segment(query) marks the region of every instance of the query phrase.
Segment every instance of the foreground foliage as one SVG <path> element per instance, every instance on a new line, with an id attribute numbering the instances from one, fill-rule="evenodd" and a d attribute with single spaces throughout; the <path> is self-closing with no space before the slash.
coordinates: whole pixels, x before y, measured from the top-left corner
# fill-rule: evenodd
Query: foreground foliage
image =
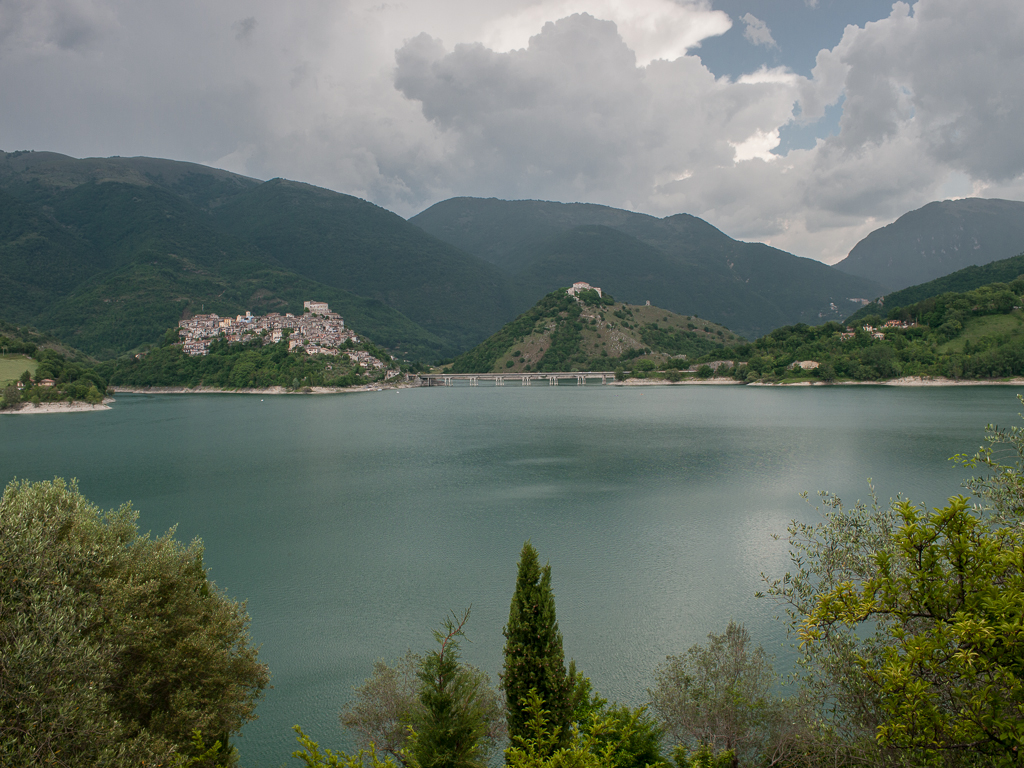
<path id="1" fill-rule="evenodd" d="M 183 546 L 169 533 L 155 540 L 137 532 L 137 513 L 128 505 L 103 513 L 80 495 L 75 484 L 57 480 L 43 483 L 11 482 L 0 502 L 0 764 L 76 766 L 227 765 L 234 758 L 228 739 L 255 716 L 254 709 L 269 676 L 250 643 L 244 607 L 225 597 L 207 578 L 201 543 Z"/>
<path id="2" fill-rule="evenodd" d="M 978 496 L 973 507 L 965 496 L 952 497 L 944 507 L 928 511 L 904 499 L 847 506 L 834 496 L 824 495 L 824 521 L 815 525 L 795 523 L 789 529 L 794 570 L 781 578 L 768 580 L 767 595 L 784 604 L 801 645 L 802 685 L 822 716 L 803 735 L 804 754 L 842 764 L 937 766 L 1020 766 L 1024 741 L 1024 523 L 1021 490 L 1024 485 L 1024 430 L 989 427 L 985 445 L 974 457 L 956 457 L 966 466 L 991 472 L 966 483 Z"/>

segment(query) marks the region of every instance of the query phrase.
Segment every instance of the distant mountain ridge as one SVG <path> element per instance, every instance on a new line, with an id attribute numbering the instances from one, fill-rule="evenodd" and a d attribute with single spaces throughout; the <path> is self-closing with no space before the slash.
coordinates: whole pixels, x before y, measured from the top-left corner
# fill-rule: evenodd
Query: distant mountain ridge
<path id="1" fill-rule="evenodd" d="M 631 304 L 651 303 L 681 314 L 695 314 L 723 325 L 752 339 L 780 326 L 802 322 L 813 324 L 845 318 L 853 307 L 851 300 L 876 296 L 882 288 L 874 281 L 850 276 L 812 259 L 803 259 L 763 244 L 738 242 L 699 218 L 682 213 L 662 219 L 594 204 L 455 198 L 436 204 L 409 220 L 425 231 L 497 266 L 509 277 L 516 293 L 517 307 L 528 307 L 533 298 L 584 277 L 595 285 L 615 285 L 617 297 Z"/>
<path id="2" fill-rule="evenodd" d="M 476 345 L 549 292 L 584 278 L 598 285 L 614 285 L 621 298 L 711 320 L 751 339 L 787 323 L 817 324 L 849 315 L 849 300 L 881 294 L 877 284 L 761 244 L 737 242 L 698 217 L 680 214 L 662 219 L 598 205 L 457 198 L 432 206 L 410 222 L 365 200 L 285 179 L 262 181 L 200 165 L 156 158 L 73 158 L 50 152 L 0 152 L 0 319 L 41 329 L 97 358 L 109 358 L 153 342 L 181 318 L 204 311 L 227 315 L 301 310 L 303 300 L 327 300 L 357 332 L 402 357 L 422 361 L 454 356 Z"/>
<path id="3" fill-rule="evenodd" d="M 0 319 L 38 327 L 91 354 L 107 358 L 158 338 L 184 315 L 205 311 L 231 315 L 241 312 L 301 311 L 303 300 L 327 300 L 357 331 L 403 356 L 427 360 L 454 354 L 483 339 L 513 315 L 503 277 L 490 265 L 428 235 L 399 216 L 358 198 L 283 180 L 264 182 L 194 164 L 148 158 L 93 158 L 81 160 L 47 152 L 0 153 Z"/>
<path id="4" fill-rule="evenodd" d="M 995 199 L 967 198 L 934 202 L 905 214 L 891 224 L 874 231 L 859 242 L 845 259 L 836 264 L 836 268 L 849 274 L 879 281 L 889 292 L 924 283 L 967 267 L 1009 258 L 1024 251 L 1024 202 Z"/>

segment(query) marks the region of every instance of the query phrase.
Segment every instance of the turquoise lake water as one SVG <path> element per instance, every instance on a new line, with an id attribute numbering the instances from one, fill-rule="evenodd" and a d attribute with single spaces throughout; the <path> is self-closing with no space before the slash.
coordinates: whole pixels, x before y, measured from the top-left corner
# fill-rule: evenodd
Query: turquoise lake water
<path id="1" fill-rule="evenodd" d="M 497 677 L 519 550 L 528 537 L 551 566 L 564 648 L 605 698 L 642 704 L 658 663 L 737 619 L 785 665 L 791 657 L 774 606 L 754 598 L 762 572 L 781 575 L 787 567 L 786 542 L 774 540 L 792 518 L 815 519 L 799 492 L 832 491 L 851 502 L 867 496 L 869 476 L 884 500 L 898 493 L 934 506 L 959 491 L 965 472 L 947 460 L 953 453 L 977 450 L 987 423 L 1019 424 L 1016 390 L 1008 387 L 889 388 L 621 387 L 500 387 L 480 386 L 392 391 L 334 396 L 122 395 L 108 412 L 0 417 L 0 479 L 78 477 L 82 493 L 104 508 L 131 500 L 141 513 L 140 526 L 157 534 L 176 524 L 179 539 L 203 538 L 212 578 L 233 597 L 248 600 L 252 634 L 272 672 L 272 688 L 237 745 L 248 768 L 291 764 L 296 722 L 324 746 L 349 747 L 336 715 L 377 658 L 394 659 L 408 649 L 427 650 L 445 613 L 473 605 L 463 657 Z"/>

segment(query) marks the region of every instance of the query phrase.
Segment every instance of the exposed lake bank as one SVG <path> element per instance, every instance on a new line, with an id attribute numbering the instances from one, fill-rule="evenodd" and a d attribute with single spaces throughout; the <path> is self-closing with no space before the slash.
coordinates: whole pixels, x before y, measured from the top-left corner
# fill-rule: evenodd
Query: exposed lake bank
<path id="1" fill-rule="evenodd" d="M 94 404 L 81 401 L 69 402 L 65 401 L 37 403 L 39 404 L 23 403 L 11 408 L 0 410 L 0 414 L 24 414 L 22 415 L 57 413 L 68 413 L 110 410 L 110 404 L 115 401 L 111 398 L 105 398 L 102 403 Z"/>

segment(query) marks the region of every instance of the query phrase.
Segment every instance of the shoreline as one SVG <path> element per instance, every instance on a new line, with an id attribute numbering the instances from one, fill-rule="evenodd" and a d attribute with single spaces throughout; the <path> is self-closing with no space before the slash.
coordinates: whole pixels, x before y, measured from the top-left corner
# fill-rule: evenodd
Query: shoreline
<path id="1" fill-rule="evenodd" d="M 0 411 L 0 415 L 4 414 L 17 415 L 31 415 L 55 413 L 74 413 L 110 410 L 114 399 L 107 397 L 99 404 L 92 404 L 80 401 L 68 402 L 64 401 L 40 403 L 36 405 L 29 403 L 22 403 L 15 407 Z"/>
<path id="2" fill-rule="evenodd" d="M 192 388 L 184 387 L 111 387 L 116 394 L 229 394 L 252 395 L 313 395 L 344 394 L 398 389 L 415 388 L 404 384 L 387 384 L 375 383 L 354 387 L 310 387 L 308 391 L 297 391 L 279 386 L 263 388 L 231 389 L 225 389 L 201 386 Z"/>
<path id="3" fill-rule="evenodd" d="M 1016 386 L 1024 388 L 1024 377 L 994 380 L 957 380 L 940 377 L 907 376 L 883 381 L 851 381 L 827 383 L 818 381 L 780 382 L 756 382 L 745 384 L 730 378 L 715 378 L 672 382 L 662 379 L 631 379 L 608 382 L 607 386 L 626 387 L 670 386 L 739 386 L 762 387 L 825 387 L 829 386 L 910 387 Z M 280 387 L 252 389 L 223 389 L 212 387 L 112 387 L 115 394 L 187 395 L 192 394 L 271 395 L 326 395 L 349 394 L 391 390 L 423 388 L 419 385 L 378 383 L 349 388 L 313 387 L 308 391 L 295 391 Z M 33 415 L 55 413 L 77 413 L 110 410 L 115 398 L 107 397 L 99 404 L 91 404 L 80 401 L 41 403 L 37 405 L 23 403 L 14 408 L 0 410 L 0 415 L 9 414 Z"/>

